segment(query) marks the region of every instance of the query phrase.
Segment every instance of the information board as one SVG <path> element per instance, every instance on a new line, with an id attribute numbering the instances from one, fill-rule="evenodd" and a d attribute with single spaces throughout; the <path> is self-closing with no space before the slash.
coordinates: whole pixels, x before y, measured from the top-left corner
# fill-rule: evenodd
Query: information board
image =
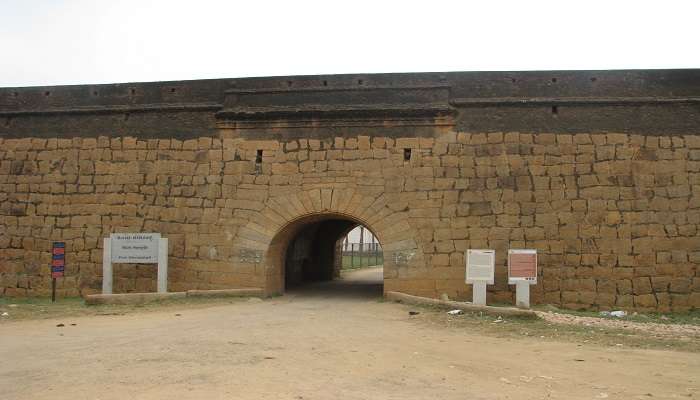
<path id="1" fill-rule="evenodd" d="M 167 293 L 168 257 L 168 238 L 162 238 L 160 233 L 112 233 L 109 238 L 104 238 L 103 244 L 102 269 L 102 294 L 112 294 L 113 284 L 113 263 L 132 263 L 157 264 L 157 289 L 158 293 Z"/>
<path id="2" fill-rule="evenodd" d="M 488 284 L 494 284 L 495 250 L 482 250 L 470 249 L 466 251 L 466 283 L 485 282 Z"/>
<path id="3" fill-rule="evenodd" d="M 158 263 L 158 254 L 159 244 L 161 237 L 160 233 L 113 233 L 110 235 L 111 249 L 111 263 Z"/>
<path id="4" fill-rule="evenodd" d="M 533 249 L 528 249 L 516 250 L 510 249 L 508 255 L 508 278 L 509 284 L 517 284 L 518 281 L 524 281 L 535 285 L 537 281 L 537 251 Z"/>

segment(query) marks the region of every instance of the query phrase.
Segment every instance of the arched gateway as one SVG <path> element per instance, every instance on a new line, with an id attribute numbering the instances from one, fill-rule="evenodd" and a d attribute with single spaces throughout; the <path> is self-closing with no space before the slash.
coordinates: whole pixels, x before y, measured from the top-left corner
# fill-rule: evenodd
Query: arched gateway
<path id="1" fill-rule="evenodd" d="M 352 225 L 359 224 L 363 225 L 372 231 L 382 244 L 385 253 L 384 260 L 385 291 L 392 287 L 392 283 L 400 278 L 403 273 L 402 269 L 421 269 L 424 265 L 424 258 L 413 237 L 415 230 L 409 225 L 406 211 L 394 211 L 386 204 L 386 199 L 383 194 L 374 195 L 353 189 L 325 188 L 308 190 L 269 199 L 264 209 L 251 215 L 248 223 L 240 229 L 233 242 L 239 254 L 250 255 L 255 259 L 241 257 L 239 261 L 245 264 L 256 263 L 259 267 L 256 273 L 261 284 L 268 294 L 284 293 L 286 252 L 290 243 L 303 229 L 312 225 L 327 222 L 335 223 L 329 227 L 331 232 L 328 243 L 337 241 Z"/>

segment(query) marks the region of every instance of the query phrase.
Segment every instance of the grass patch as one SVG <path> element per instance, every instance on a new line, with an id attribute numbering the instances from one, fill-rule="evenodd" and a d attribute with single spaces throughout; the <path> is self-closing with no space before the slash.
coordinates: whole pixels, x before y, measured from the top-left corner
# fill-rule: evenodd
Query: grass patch
<path id="1" fill-rule="evenodd" d="M 376 258 L 373 256 L 356 256 L 352 257 L 345 254 L 342 258 L 342 269 L 351 269 L 367 267 L 376 266 L 381 266 L 383 263 L 383 257 L 380 256 Z"/>
<path id="2" fill-rule="evenodd" d="M 109 315 L 124 315 L 134 313 L 164 311 L 186 308 L 202 308 L 243 302 L 248 298 L 230 297 L 215 298 L 199 297 L 168 299 L 141 304 L 117 305 L 97 305 L 87 306 L 81 297 L 57 299 L 55 303 L 51 302 L 50 298 L 0 298 L 0 319 L 0 324 L 13 321 L 60 318 L 71 317 Z M 5 312 L 8 316 L 1 316 Z"/>
<path id="3" fill-rule="evenodd" d="M 673 324 L 700 325 L 700 310 L 697 309 L 686 312 L 672 313 L 629 313 L 624 317 L 605 316 L 596 311 L 575 310 L 561 309 L 551 305 L 537 305 L 532 308 L 538 311 L 546 311 L 577 316 L 593 317 L 606 319 L 648 323 Z"/>
<path id="4" fill-rule="evenodd" d="M 496 317 L 476 312 L 467 312 L 461 315 L 452 316 L 447 314 L 445 310 L 437 307 L 428 306 L 406 305 L 407 309 L 419 310 L 420 314 L 410 318 L 430 325 L 467 332 L 476 332 L 499 338 L 516 338 L 559 342 L 574 343 L 578 346 L 587 346 L 592 345 L 617 348 L 654 349 L 700 352 L 700 342 L 697 338 L 680 336 L 676 337 L 661 336 L 646 332 L 640 332 L 635 330 L 552 323 L 539 319 L 508 317 L 500 320 Z"/>

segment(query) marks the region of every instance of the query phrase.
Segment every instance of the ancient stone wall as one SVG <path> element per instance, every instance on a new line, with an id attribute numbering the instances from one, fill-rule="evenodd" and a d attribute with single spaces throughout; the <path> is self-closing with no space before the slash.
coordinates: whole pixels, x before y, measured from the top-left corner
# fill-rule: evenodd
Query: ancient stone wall
<path id="1" fill-rule="evenodd" d="M 683 310 L 700 307 L 700 136 L 693 134 L 550 133 L 468 132 L 446 129 L 430 136 L 361 134 L 331 136 L 316 139 L 298 138 L 255 140 L 217 135 L 182 140 L 173 138 L 150 139 L 127 136 L 0 138 L 0 296 L 47 295 L 50 287 L 49 254 L 52 239 L 67 241 L 67 275 L 59 281 L 59 295 L 75 295 L 98 292 L 101 280 L 102 238 L 115 231 L 160 232 L 169 239 L 170 290 L 242 287 L 274 287 L 270 261 L 276 232 L 298 217 L 332 212 L 365 224 L 377 235 L 385 251 L 385 289 L 432 297 L 446 292 L 451 298 L 470 298 L 470 286 L 464 284 L 464 251 L 469 248 L 497 249 L 496 285 L 489 288 L 489 302 L 512 302 L 513 291 L 506 283 L 505 258 L 508 248 L 535 248 L 539 251 L 540 278 L 532 293 L 533 301 L 573 308 L 632 308 L 640 310 Z M 154 290 L 155 267 L 115 268 L 115 292 Z"/>

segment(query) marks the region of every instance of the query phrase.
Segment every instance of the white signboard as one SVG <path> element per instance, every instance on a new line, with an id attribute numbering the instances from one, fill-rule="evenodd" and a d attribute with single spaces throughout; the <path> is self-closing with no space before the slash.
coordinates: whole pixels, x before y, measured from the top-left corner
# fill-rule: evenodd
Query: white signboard
<path id="1" fill-rule="evenodd" d="M 158 263 L 158 259 L 159 245 L 161 237 L 160 233 L 113 233 L 110 235 L 111 249 L 111 263 Z"/>
<path id="2" fill-rule="evenodd" d="M 466 251 L 466 283 L 485 282 L 488 284 L 494 284 L 495 250 L 477 250 L 471 249 Z"/>

